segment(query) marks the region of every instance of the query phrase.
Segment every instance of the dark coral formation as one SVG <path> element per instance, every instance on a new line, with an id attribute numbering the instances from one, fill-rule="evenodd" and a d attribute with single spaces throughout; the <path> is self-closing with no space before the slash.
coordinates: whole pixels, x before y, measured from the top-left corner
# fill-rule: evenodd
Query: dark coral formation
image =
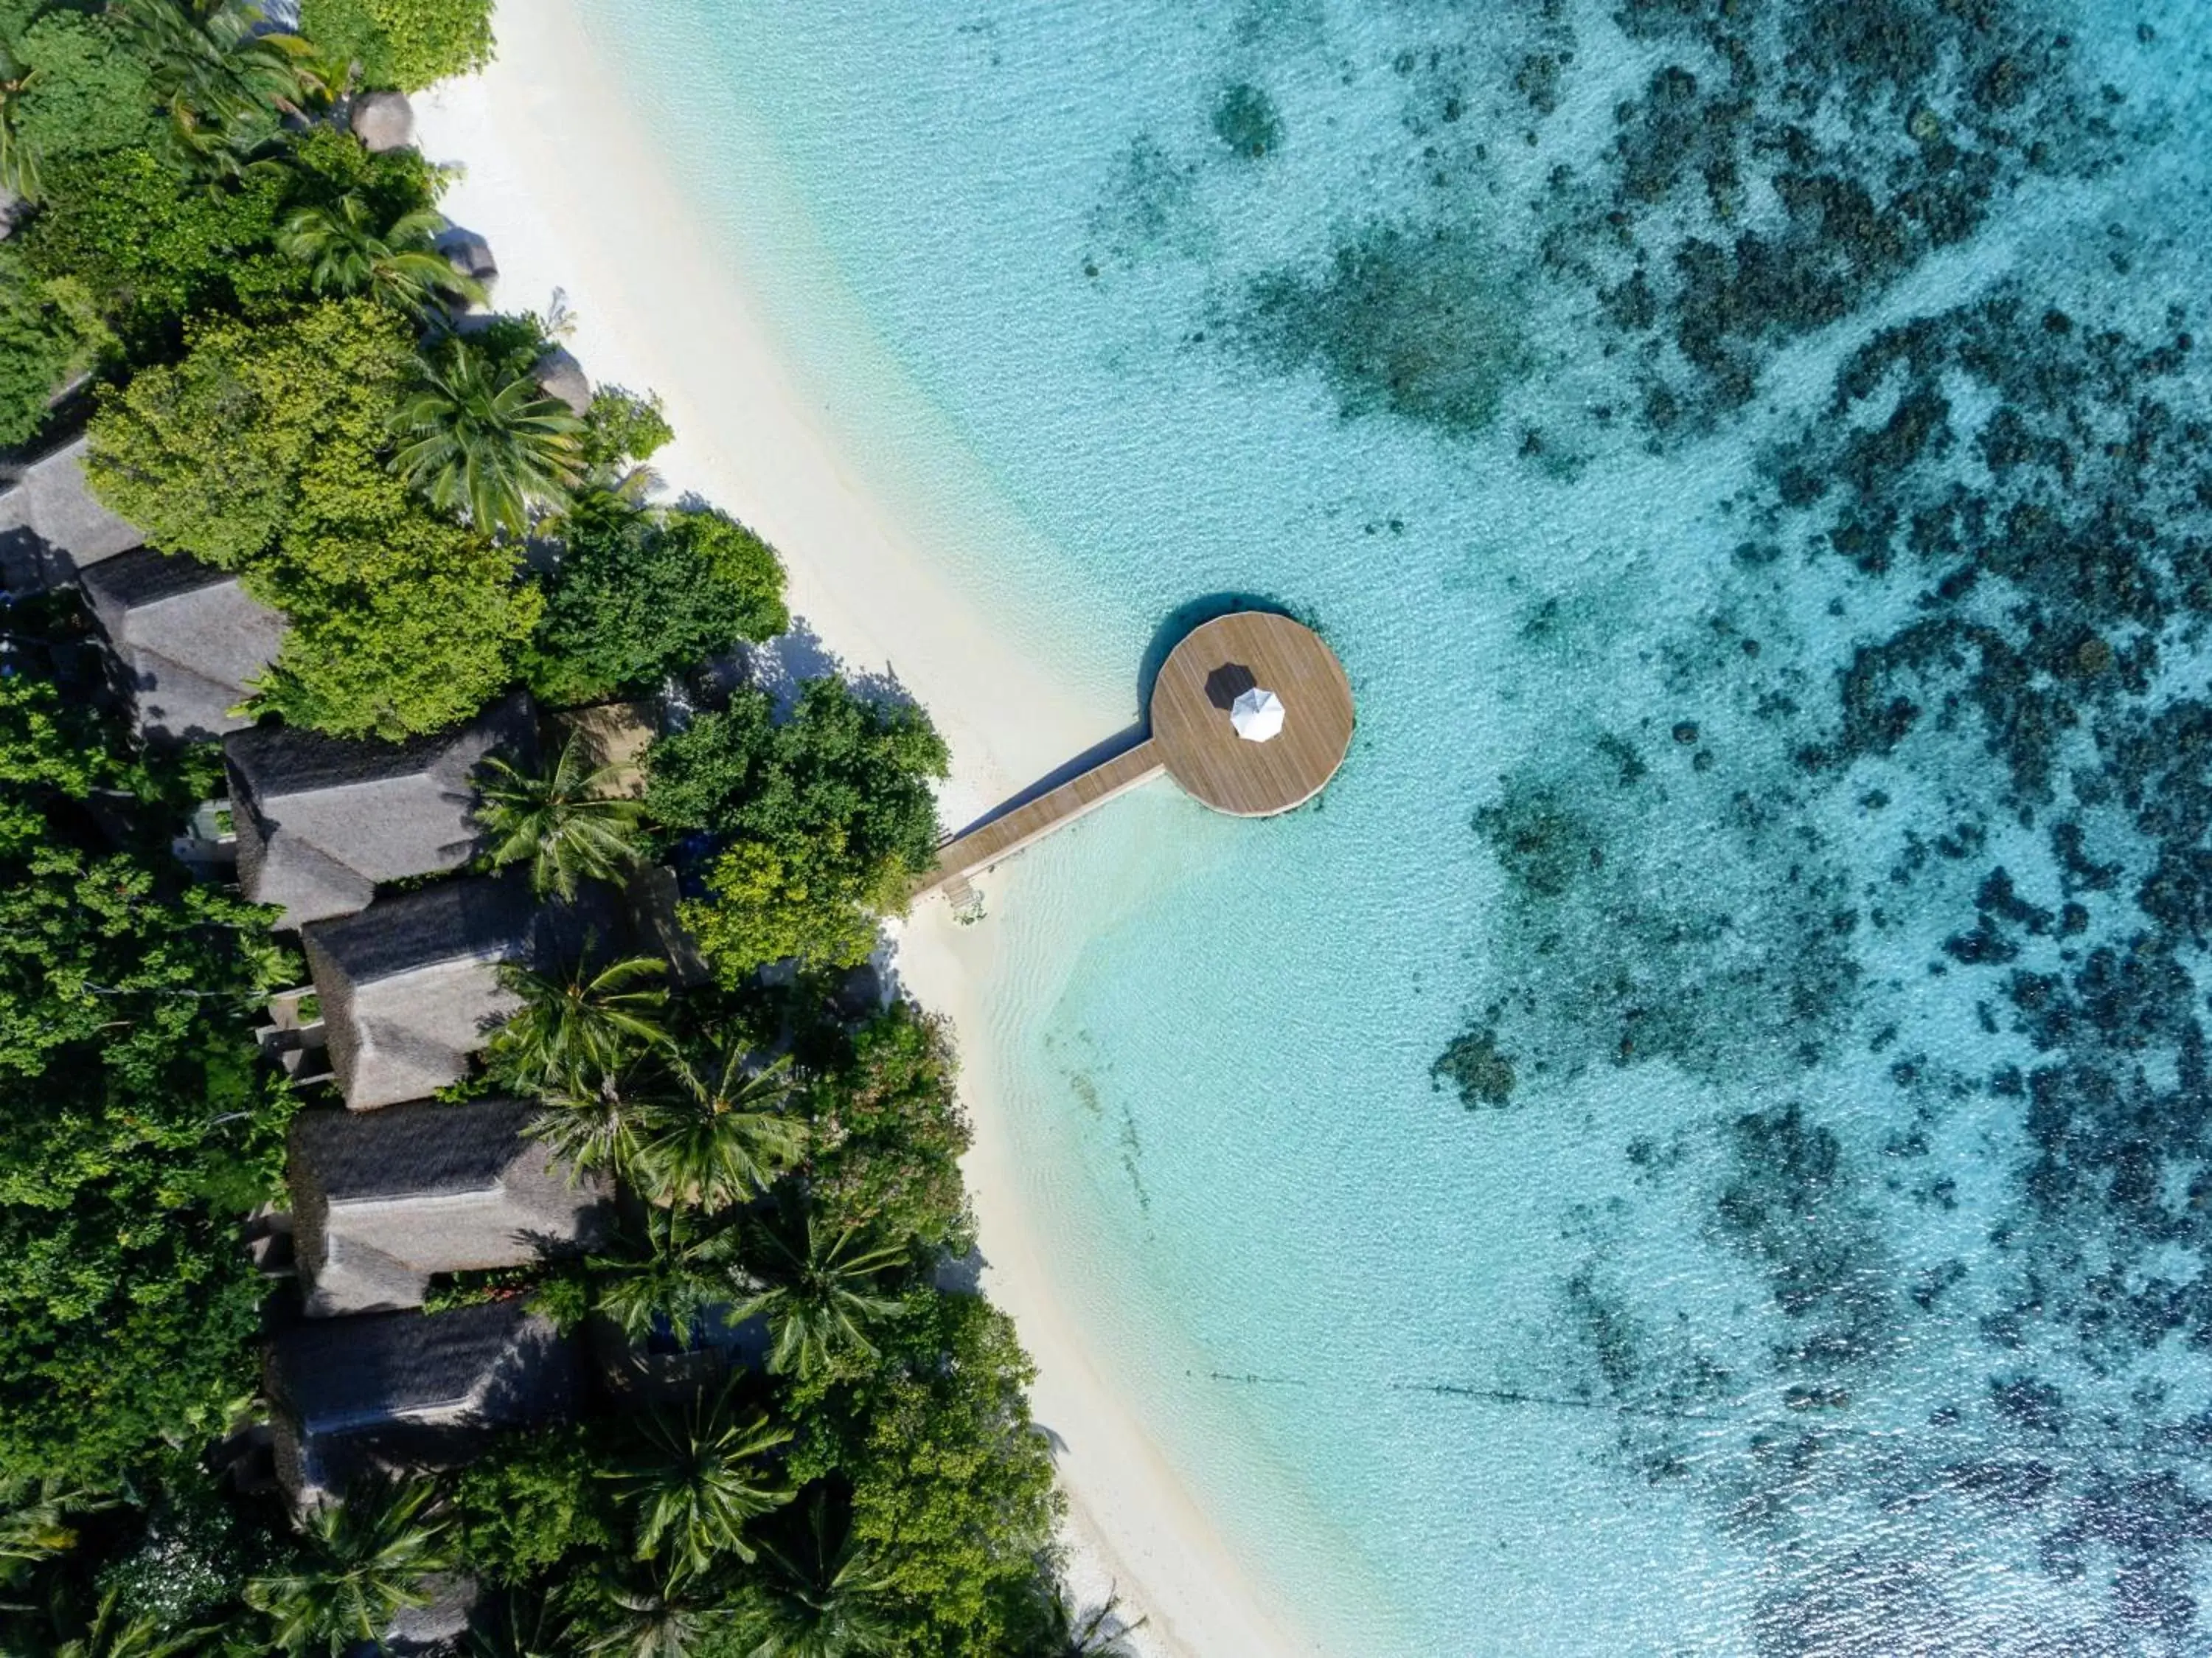
<path id="1" fill-rule="evenodd" d="M 1277 271 L 1255 279 L 1234 332 L 1258 360 L 1284 370 L 1318 369 L 1348 417 L 1382 410 L 1455 435 L 1487 429 L 1524 360 L 1505 272 L 1494 250 L 1474 231 L 1447 227 L 1403 229 L 1386 223 L 1340 246 L 1322 271 Z"/>

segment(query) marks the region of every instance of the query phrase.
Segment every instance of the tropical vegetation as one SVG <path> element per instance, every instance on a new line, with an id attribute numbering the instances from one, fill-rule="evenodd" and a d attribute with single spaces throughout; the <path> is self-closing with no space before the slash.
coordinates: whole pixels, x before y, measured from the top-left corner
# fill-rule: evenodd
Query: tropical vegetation
<path id="1" fill-rule="evenodd" d="M 957 1162 L 967 1143 L 945 1028 L 902 1001 L 880 1006 L 848 979 L 934 850 L 945 747 L 921 710 L 828 676 L 776 693 L 726 680 L 741 651 L 790 625 L 774 549 L 720 511 L 653 505 L 647 462 L 672 437 L 657 399 L 603 386 L 579 409 L 549 391 L 556 325 L 487 313 L 490 296 L 441 252 L 442 175 L 411 150 L 373 155 L 345 127 L 349 102 L 479 65 L 491 49 L 488 0 L 303 0 L 297 34 L 270 28 L 247 0 L 0 0 L 0 445 L 30 453 L 89 413 L 89 479 L 161 552 L 228 571 L 288 621 L 282 652 L 252 692 L 255 715 L 343 737 L 391 740 L 448 728 L 520 683 L 555 710 L 663 690 L 696 712 L 618 774 L 572 737 L 536 766 L 495 759 L 477 774 L 486 867 L 510 866 L 556 903 L 629 881 L 647 858 L 673 865 L 708 972 L 695 984 L 593 938 L 568 963 L 509 973 L 514 1012 L 462 1091 L 520 1093 L 548 1153 L 620 1185 L 619 1224 L 590 1255 L 435 1288 L 433 1308 L 514 1294 L 640 1365 L 712 1377 L 490 1444 L 463 1469 L 357 1488 L 305 1513 L 229 1474 L 267 1414 L 256 1363 L 267 1285 L 244 1247 L 248 1216 L 277 1203 L 292 1093 L 259 1058 L 252 1033 L 270 991 L 301 976 L 260 911 L 173 857 L 170 842 L 222 777 L 213 746 L 143 747 L 110 710 L 90 620 L 71 597 L 21 601 L 0 615 L 0 1650 L 78 1658 L 355 1652 L 465 1577 L 485 1591 L 465 1640 L 479 1653 L 1020 1658 L 1075 1649 L 1055 1571 L 1052 1463 L 1027 1408 L 1028 1363 L 1002 1314 L 938 1282 L 973 1240 Z"/>

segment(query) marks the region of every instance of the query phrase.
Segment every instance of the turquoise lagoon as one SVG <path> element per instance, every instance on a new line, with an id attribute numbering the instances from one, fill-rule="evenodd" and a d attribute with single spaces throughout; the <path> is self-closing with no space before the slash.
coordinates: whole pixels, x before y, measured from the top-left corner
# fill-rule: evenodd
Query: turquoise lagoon
<path id="1" fill-rule="evenodd" d="M 2212 1094 L 2204 1039 L 2212 924 L 2212 391 L 2204 361 L 2212 10 L 2033 0 L 587 0 L 702 217 L 743 258 L 824 398 L 865 405 L 883 351 L 928 415 L 863 462 L 906 480 L 985 526 L 945 575 L 1003 608 L 1027 649 L 1136 700 L 1134 665 L 1194 597 L 1264 598 L 1320 626 L 1350 668 L 1362 719 L 1350 760 L 1318 807 L 1257 826 L 1213 819 L 1163 788 L 1125 801 L 1002 873 L 988 920 L 1005 944 L 990 1023 L 1036 1200 L 1058 1222 L 1059 1272 L 1139 1410 L 1266 1589 L 1340 1654 L 2122 1654 L 2212 1650 Z"/>

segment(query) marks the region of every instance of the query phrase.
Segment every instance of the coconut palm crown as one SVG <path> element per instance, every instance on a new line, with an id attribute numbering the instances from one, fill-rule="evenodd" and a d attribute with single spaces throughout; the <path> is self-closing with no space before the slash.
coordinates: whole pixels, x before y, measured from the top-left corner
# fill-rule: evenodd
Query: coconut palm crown
<path id="1" fill-rule="evenodd" d="M 640 1102 L 634 1121 L 634 1149 L 627 1173 L 641 1194 L 654 1203 L 693 1204 L 713 1210 L 750 1201 L 802 1155 L 807 1137 L 805 1122 L 781 1109 L 796 1086 L 787 1055 L 757 1070 L 750 1070 L 744 1044 L 733 1043 L 702 1067 L 677 1055 L 669 1066 L 675 1088 L 648 1094 Z"/>
<path id="2" fill-rule="evenodd" d="M 750 1228 L 746 1264 L 755 1287 L 728 1314 L 733 1322 L 762 1314 L 769 1321 L 772 1344 L 767 1367 L 773 1372 L 810 1376 L 847 1356 L 872 1357 L 877 1350 L 868 1333 L 872 1326 L 906 1311 L 905 1301 L 884 1289 L 884 1275 L 906 1258 L 902 1247 L 880 1242 L 855 1222 L 833 1228 L 804 1208 L 793 1207 L 775 1220 Z"/>
<path id="3" fill-rule="evenodd" d="M 283 1569 L 248 1580 L 243 1594 L 247 1605 L 268 1616 L 271 1646 L 293 1658 L 317 1652 L 337 1658 L 360 1643 L 377 1645 L 398 1612 L 430 1603 L 425 1580 L 451 1566 L 447 1519 L 433 1512 L 435 1485 L 418 1480 L 390 1490 L 365 1490 L 316 1510 L 303 1522 L 302 1548 Z"/>
<path id="4" fill-rule="evenodd" d="M 186 160 L 221 178 L 241 171 L 245 157 L 276 135 L 280 113 L 297 113 L 319 85 L 307 62 L 312 50 L 299 35 L 264 30 L 263 9 L 250 0 L 118 0 L 111 10 L 134 52 L 149 67 L 153 90 L 169 114 L 172 138 Z"/>
<path id="5" fill-rule="evenodd" d="M 465 340 L 455 340 L 424 366 L 417 390 L 400 408 L 396 424 L 404 442 L 395 459 L 396 468 L 434 505 L 465 514 L 479 528 L 521 535 L 528 531 L 532 509 L 557 506 L 583 475 L 582 421 L 523 370 L 494 363 Z"/>
<path id="6" fill-rule="evenodd" d="M 725 1554 L 751 1563 L 757 1553 L 744 1534 L 746 1523 L 789 1501 L 792 1494 L 766 1467 L 767 1455 L 792 1437 L 792 1429 L 772 1425 L 763 1412 L 740 1409 L 731 1387 L 709 1401 L 698 1401 L 686 1411 L 653 1411 L 638 1426 L 638 1448 L 610 1473 L 618 1499 L 634 1513 L 636 1553 L 640 1558 L 662 1558 L 687 1574 L 705 1573 Z"/>
<path id="7" fill-rule="evenodd" d="M 310 283 L 318 294 L 344 296 L 369 293 L 418 313 L 441 298 L 478 302 L 486 296 L 483 283 L 459 271 L 434 249 L 434 238 L 443 220 L 432 208 L 416 209 L 380 227 L 372 207 L 356 192 L 348 192 L 327 204 L 310 204 L 294 210 L 275 238 L 280 252 L 307 266 Z"/>
<path id="8" fill-rule="evenodd" d="M 572 899 L 584 879 L 617 881 L 640 858 L 637 835 L 642 818 L 642 802 L 618 791 L 619 767 L 593 767 L 580 733 L 572 729 L 552 765 L 542 771 L 523 770 L 498 757 L 488 758 L 478 769 L 477 821 L 490 838 L 489 854 L 495 867 L 527 861 L 536 892 Z"/>
<path id="9" fill-rule="evenodd" d="M 833 1513 L 827 1490 L 817 1489 L 799 1515 L 805 1524 L 760 1543 L 760 1566 L 740 1618 L 744 1658 L 865 1658 L 896 1649 L 896 1637 L 878 1607 L 882 1582 L 848 1525 Z"/>
<path id="10" fill-rule="evenodd" d="M 501 982 L 520 1002 L 486 1047 L 488 1063 L 510 1084 L 534 1092 L 578 1095 L 610 1089 L 617 1074 L 641 1053 L 666 1045 L 668 1039 L 659 1016 L 668 995 L 660 980 L 666 963 L 653 957 L 632 957 L 595 966 L 587 956 L 560 973 L 546 973 L 512 964 L 501 969 Z"/>

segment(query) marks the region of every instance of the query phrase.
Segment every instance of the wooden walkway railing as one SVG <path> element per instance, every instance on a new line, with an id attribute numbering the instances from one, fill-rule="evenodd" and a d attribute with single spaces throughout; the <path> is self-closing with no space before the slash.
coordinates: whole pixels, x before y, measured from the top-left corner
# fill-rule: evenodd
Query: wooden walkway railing
<path id="1" fill-rule="evenodd" d="M 1148 737 L 1079 776 L 953 839 L 941 847 L 936 868 L 916 882 L 911 896 L 920 898 L 985 869 L 1103 803 L 1151 780 L 1164 770 L 1164 763 L 1153 741 Z"/>

